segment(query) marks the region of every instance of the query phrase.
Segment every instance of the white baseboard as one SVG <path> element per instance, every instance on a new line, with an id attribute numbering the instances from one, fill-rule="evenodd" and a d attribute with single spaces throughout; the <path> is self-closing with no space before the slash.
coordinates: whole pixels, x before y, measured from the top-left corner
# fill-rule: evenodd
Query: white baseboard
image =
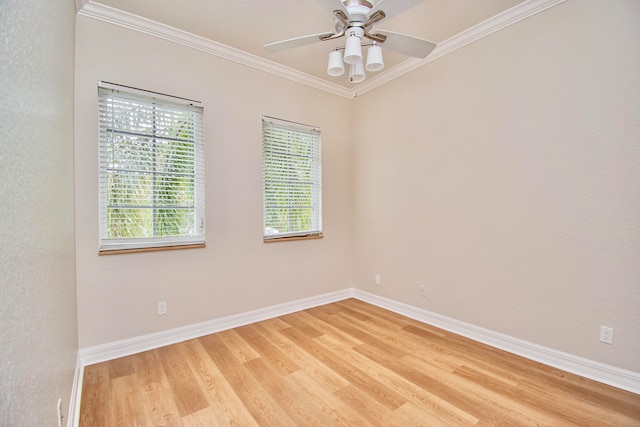
<path id="1" fill-rule="evenodd" d="M 105 344 L 79 350 L 79 356 L 83 366 L 89 365 L 126 356 L 222 331 L 269 319 L 314 307 L 342 300 L 353 296 L 353 288 L 339 291 L 259 309 L 191 325 Z"/>
<path id="2" fill-rule="evenodd" d="M 590 360 L 525 341 L 389 299 L 353 288 L 272 306 L 196 324 L 79 350 L 79 358 L 82 372 L 84 366 L 141 352 L 233 328 L 353 297 L 391 311 L 469 338 L 474 340 L 547 365 L 635 393 L 640 395 L 640 374 Z M 79 386 L 81 389 L 81 374 L 79 374 Z M 80 403 L 78 395 L 77 411 Z"/>
<path id="3" fill-rule="evenodd" d="M 81 397 L 84 369 L 80 356 L 78 354 L 76 365 L 72 387 L 67 418 L 67 427 L 71 427 L 78 426 L 79 422 Z"/>
<path id="4" fill-rule="evenodd" d="M 353 297 L 385 309 L 488 345 L 571 373 L 638 394 L 640 394 L 640 373 L 629 371 L 563 352 L 529 342 L 463 322 L 422 309 L 402 303 L 360 290 L 354 288 Z"/>

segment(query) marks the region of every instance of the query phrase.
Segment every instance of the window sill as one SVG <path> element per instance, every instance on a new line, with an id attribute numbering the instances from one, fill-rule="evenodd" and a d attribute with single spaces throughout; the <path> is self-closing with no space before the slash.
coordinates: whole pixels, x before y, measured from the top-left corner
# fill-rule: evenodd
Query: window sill
<path id="1" fill-rule="evenodd" d="M 263 242 L 266 243 L 282 242 L 287 241 L 304 240 L 319 239 L 323 238 L 323 234 L 309 234 L 311 235 L 297 236 L 291 236 L 277 237 L 263 238 Z"/>
<path id="2" fill-rule="evenodd" d="M 189 249 L 203 248 L 207 247 L 205 243 L 200 243 L 196 244 L 181 245 L 171 246 L 154 247 L 142 248 L 121 249 L 107 250 L 100 250 L 99 253 L 100 256 L 105 255 L 113 255 L 130 253 L 149 252 Z"/>

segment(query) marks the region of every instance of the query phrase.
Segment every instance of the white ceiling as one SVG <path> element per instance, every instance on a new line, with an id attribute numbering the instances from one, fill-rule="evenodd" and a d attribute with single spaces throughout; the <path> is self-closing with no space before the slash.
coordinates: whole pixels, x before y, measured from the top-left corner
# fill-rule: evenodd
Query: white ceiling
<path id="1" fill-rule="evenodd" d="M 338 80 L 326 74 L 328 53 L 336 46 L 344 46 L 344 40 L 320 42 L 276 53 L 267 52 L 262 46 L 266 43 L 317 33 L 333 31 L 333 17 L 320 0 L 108 0 L 76 0 L 80 13 L 87 9 L 102 10 L 96 13 L 104 15 L 106 10 L 111 15 L 121 12 L 129 19 L 136 17 L 144 18 L 145 25 L 159 23 L 205 39 L 219 43 L 267 61 L 295 70 L 314 80 L 320 79 L 343 90 L 351 90 L 354 86 L 345 79 Z M 429 40 L 440 45 L 430 56 L 437 55 L 438 48 L 462 34 L 484 22 L 511 19 L 517 9 L 526 11 L 518 20 L 565 0 L 424 0 L 398 16 L 388 16 L 374 27 L 412 35 Z M 385 69 L 377 73 L 367 72 L 367 79 L 383 79 L 394 67 L 399 68 L 412 59 L 384 48 L 383 43 Z M 373 0 L 391 3 L 404 0 Z M 504 22 L 498 29 L 514 22 Z"/>

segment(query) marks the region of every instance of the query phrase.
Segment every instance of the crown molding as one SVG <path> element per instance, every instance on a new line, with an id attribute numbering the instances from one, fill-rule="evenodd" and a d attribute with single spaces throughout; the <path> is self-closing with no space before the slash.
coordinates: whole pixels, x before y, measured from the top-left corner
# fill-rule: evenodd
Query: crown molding
<path id="1" fill-rule="evenodd" d="M 489 35 L 562 3 L 567 0 L 528 0 L 461 32 L 438 44 L 434 50 L 424 59 L 411 58 L 403 62 L 381 74 L 377 75 L 354 88 L 354 96 L 366 93 L 405 74 L 429 63 L 458 49 L 468 45 Z"/>
<path id="2" fill-rule="evenodd" d="M 565 2 L 567 0 L 527 0 L 456 35 L 442 42 L 424 59 L 411 58 L 373 77 L 361 84 L 351 88 L 341 86 L 266 59 L 185 31 L 89 0 L 75 0 L 79 15 L 95 19 L 166 40 L 269 73 L 348 99 L 368 92 L 405 74 L 429 63 L 445 55 L 536 14 Z"/>
<path id="3" fill-rule="evenodd" d="M 80 12 L 84 7 L 89 0 L 75 0 L 76 10 L 76 12 Z"/>
<path id="4" fill-rule="evenodd" d="M 352 90 L 310 75 L 280 64 L 191 33 L 108 6 L 90 0 L 78 11 L 78 15 L 95 19 L 182 45 L 191 48 L 262 71 L 269 73 L 324 91 L 346 98 L 352 98 Z M 76 0 L 77 3 L 84 0 Z"/>

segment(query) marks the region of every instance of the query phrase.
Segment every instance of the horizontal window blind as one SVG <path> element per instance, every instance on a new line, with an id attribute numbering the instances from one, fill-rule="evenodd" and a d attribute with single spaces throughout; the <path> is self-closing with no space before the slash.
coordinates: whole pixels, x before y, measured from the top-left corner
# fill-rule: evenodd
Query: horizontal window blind
<path id="1" fill-rule="evenodd" d="M 100 250 L 114 250 L 198 244 L 204 243 L 204 149 L 202 107 L 196 102 L 109 84 L 101 83 L 99 87 L 99 150 Z"/>
<path id="2" fill-rule="evenodd" d="M 264 186 L 263 201 L 264 239 L 288 237 L 318 235 L 322 233 L 321 147 L 320 130 L 313 127 L 263 116 L 263 182 Z"/>

